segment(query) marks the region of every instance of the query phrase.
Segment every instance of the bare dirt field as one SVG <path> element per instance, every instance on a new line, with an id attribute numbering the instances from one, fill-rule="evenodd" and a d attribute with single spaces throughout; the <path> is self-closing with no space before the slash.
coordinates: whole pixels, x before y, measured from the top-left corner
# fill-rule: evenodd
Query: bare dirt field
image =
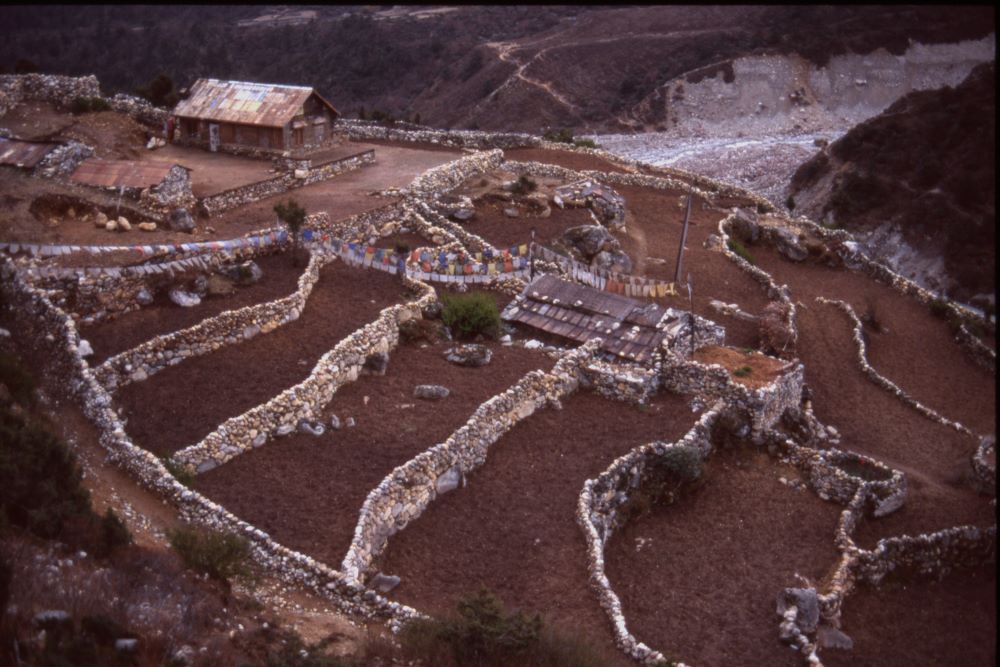
<path id="1" fill-rule="evenodd" d="M 578 171 L 593 170 L 621 173 L 628 173 L 627 170 L 601 157 L 574 152 L 536 148 L 516 148 L 504 151 L 505 158 L 512 161 L 537 162 L 552 164 Z"/>
<path id="2" fill-rule="evenodd" d="M 403 582 L 390 595 L 400 601 L 434 613 L 451 609 L 459 596 L 485 585 L 514 608 L 539 611 L 554 625 L 595 645 L 612 664 L 623 663 L 613 646 L 608 618 L 587 586 L 588 576 L 583 535 L 574 518 L 578 496 L 585 480 L 601 473 L 614 458 L 641 444 L 658 439 L 672 441 L 687 431 L 696 419 L 684 398 L 669 394 L 657 396 L 646 411 L 584 391 L 565 399 L 562 410 L 543 409 L 517 425 L 492 447 L 486 464 L 468 477 L 468 486 L 436 499 L 420 518 L 392 538 L 381 564 L 382 571 L 400 576 Z"/>
<path id="3" fill-rule="evenodd" d="M 351 268 L 338 260 L 321 269 L 320 278 L 298 320 L 243 343 L 226 347 L 209 354 L 188 359 L 184 363 L 170 367 L 144 381 L 123 387 L 117 398 L 129 420 L 128 431 L 136 443 L 158 454 L 168 454 L 197 442 L 224 421 L 268 400 L 283 390 L 300 382 L 308 376 L 318 359 L 347 335 L 376 317 L 382 308 L 407 298 L 397 278 L 384 273 Z"/>
<path id="4" fill-rule="evenodd" d="M 296 291 L 298 280 L 305 268 L 306 260 L 304 256 L 298 267 L 294 266 L 288 254 L 276 254 L 255 258 L 256 262 L 263 272 L 262 279 L 251 285 L 237 288 L 233 294 L 205 297 L 198 306 L 182 307 L 172 302 L 164 291 L 157 294 L 152 304 L 114 319 L 81 328 L 81 335 L 91 343 L 95 354 L 88 361 L 93 365 L 157 336 L 187 328 L 227 310 L 235 310 L 247 306 L 279 299 Z"/>
<path id="5" fill-rule="evenodd" d="M 300 550 L 334 567 L 338 567 L 350 544 L 361 507 L 367 495 L 392 469 L 445 439 L 467 421 L 478 405 L 515 383 L 529 370 L 551 368 L 554 361 L 538 352 L 490 343 L 494 358 L 486 368 L 458 367 L 442 358 L 450 344 L 443 342 L 433 345 L 403 344 L 391 353 L 385 376 L 366 375 L 338 390 L 324 414 L 336 414 L 342 422 L 352 416 L 357 426 L 328 429 L 323 436 L 293 434 L 247 453 L 196 478 L 196 488 L 288 546 Z M 444 399 L 430 401 L 413 397 L 415 386 L 430 383 L 443 385 L 452 392 Z"/>
<path id="6" fill-rule="evenodd" d="M 658 507 L 611 537 L 606 556 L 608 575 L 623 604 L 623 610 L 634 636 L 677 660 L 696 665 L 748 664 L 759 665 L 799 665 L 803 658 L 777 641 L 776 594 L 785 587 L 797 585 L 792 574 L 798 573 L 817 583 L 837 561 L 834 536 L 841 505 L 822 501 L 808 489 L 797 490 L 779 482 L 779 476 L 793 481 L 800 477 L 795 468 L 777 463 L 766 454 L 748 449 L 715 451 L 706 462 L 701 486 L 668 507 Z"/>

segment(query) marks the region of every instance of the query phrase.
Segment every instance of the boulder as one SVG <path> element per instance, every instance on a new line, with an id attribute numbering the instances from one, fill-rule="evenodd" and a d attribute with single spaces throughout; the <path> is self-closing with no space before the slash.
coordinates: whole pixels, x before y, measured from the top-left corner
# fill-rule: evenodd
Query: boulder
<path id="1" fill-rule="evenodd" d="M 139 230 L 149 232 L 156 231 L 157 227 L 156 222 L 142 222 L 137 225 Z"/>
<path id="2" fill-rule="evenodd" d="M 117 652 L 130 653 L 136 651 L 138 644 L 138 639 L 130 638 L 115 639 L 114 646 Z"/>
<path id="3" fill-rule="evenodd" d="M 319 437 L 325 433 L 325 426 L 319 422 L 311 422 L 307 420 L 303 420 L 297 425 L 300 432 Z"/>
<path id="4" fill-rule="evenodd" d="M 777 614 L 782 615 L 792 606 L 797 607 L 797 615 L 795 621 L 800 630 L 806 633 L 810 633 L 816 630 L 819 622 L 820 614 L 818 597 L 814 588 L 786 588 L 779 594 L 777 604 Z"/>
<path id="5" fill-rule="evenodd" d="M 131 224 L 128 219 L 123 216 L 119 216 L 117 220 L 118 226 L 120 230 L 127 231 L 131 231 Z"/>
<path id="6" fill-rule="evenodd" d="M 332 414 L 330 418 L 330 427 L 334 430 L 340 430 L 342 426 L 340 418 L 336 414 Z"/>
<path id="7" fill-rule="evenodd" d="M 108 221 L 107 215 L 102 212 L 98 211 L 95 218 L 95 225 L 99 227 L 103 227 Z"/>
<path id="8" fill-rule="evenodd" d="M 415 387 L 414 393 L 414 397 L 429 400 L 439 400 L 447 397 L 450 393 L 449 389 L 440 385 L 419 385 Z"/>
<path id="9" fill-rule="evenodd" d="M 137 292 L 136 297 L 136 302 L 143 306 L 151 304 L 153 302 L 154 298 L 150 291 L 144 287 Z"/>
<path id="10" fill-rule="evenodd" d="M 460 195 L 455 196 L 445 195 L 438 198 L 438 205 L 443 215 L 453 218 L 460 221 L 465 221 L 471 219 L 475 214 L 475 207 L 472 201 L 468 196 Z"/>
<path id="11" fill-rule="evenodd" d="M 208 292 L 208 280 L 207 276 L 203 274 L 199 274 L 193 281 L 192 286 L 192 291 L 200 297 L 206 296 Z"/>
<path id="12" fill-rule="evenodd" d="M 116 231 L 118 228 L 118 222 L 115 220 L 110 220 L 105 223 L 104 228 L 108 231 Z"/>
<path id="13" fill-rule="evenodd" d="M 363 372 L 378 375 L 384 375 L 389 361 L 389 355 L 386 353 L 376 353 L 366 358 L 366 359 L 362 368 Z"/>
<path id="14" fill-rule="evenodd" d="M 177 208 L 172 210 L 168 218 L 167 223 L 168 228 L 172 231 L 178 231 L 182 232 L 193 233 L 195 229 L 195 223 L 189 212 L 185 209 L 181 208 Z"/>
<path id="15" fill-rule="evenodd" d="M 374 589 L 380 593 L 383 594 L 387 593 L 394 589 L 401 582 L 400 577 L 393 575 L 387 575 L 380 572 L 373 577 L 369 583 L 369 587 Z"/>
<path id="16" fill-rule="evenodd" d="M 479 367 L 487 365 L 491 361 L 492 353 L 490 349 L 484 345 L 478 344 L 465 344 L 449 348 L 444 353 L 445 359 L 450 362 L 460 366 L 473 367 Z"/>
<path id="17" fill-rule="evenodd" d="M 245 286 L 253 284 L 259 281 L 263 276 L 263 271 L 255 261 L 251 260 L 250 261 L 239 263 L 221 268 L 218 272 L 239 286 Z"/>
<path id="18" fill-rule="evenodd" d="M 852 650 L 853 646 L 853 640 L 847 635 L 839 629 L 826 626 L 818 628 L 817 637 L 820 647 L 826 649 Z"/>
<path id="19" fill-rule="evenodd" d="M 629 256 L 622 250 L 605 250 L 596 254 L 591 263 L 593 267 L 600 269 L 622 273 L 631 274 L 633 267 L 632 261 Z"/>
<path id="20" fill-rule="evenodd" d="M 85 339 L 80 339 L 78 346 L 78 352 L 81 357 L 91 356 L 94 352 L 90 343 Z"/>
<path id="21" fill-rule="evenodd" d="M 439 495 L 452 491 L 460 486 L 462 479 L 461 470 L 457 467 L 453 467 L 444 473 L 436 480 L 435 487 L 436 493 Z"/>
<path id="22" fill-rule="evenodd" d="M 787 229 L 778 229 L 776 233 L 775 245 L 779 253 L 792 261 L 799 262 L 804 261 L 809 255 L 808 250 L 803 246 L 795 232 Z"/>
<path id="23" fill-rule="evenodd" d="M 575 250 L 588 261 L 604 250 L 617 250 L 621 248 L 618 241 L 606 228 L 596 225 L 584 225 L 567 229 L 560 238 L 566 245 Z"/>
<path id="24" fill-rule="evenodd" d="M 201 299 L 198 295 L 179 288 L 174 288 L 169 291 L 168 295 L 171 301 L 177 305 L 184 307 L 189 307 L 196 306 L 200 304 Z"/>
<path id="25" fill-rule="evenodd" d="M 760 228 L 757 219 L 757 214 L 752 210 L 740 208 L 736 213 L 732 225 L 733 234 L 740 240 L 745 243 L 752 244 L 758 242 L 760 235 Z"/>
<path id="26" fill-rule="evenodd" d="M 519 215 L 519 210 L 515 207 L 505 207 L 503 210 L 505 216 L 511 218 L 518 218 L 520 214 Z"/>

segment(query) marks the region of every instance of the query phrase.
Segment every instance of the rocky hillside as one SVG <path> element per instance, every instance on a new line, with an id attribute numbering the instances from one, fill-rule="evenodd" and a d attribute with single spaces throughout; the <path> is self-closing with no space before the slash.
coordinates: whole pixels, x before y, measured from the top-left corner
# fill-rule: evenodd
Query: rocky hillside
<path id="1" fill-rule="evenodd" d="M 977 66 L 961 86 L 911 93 L 890 106 L 884 113 L 859 125 L 804 164 L 795 172 L 789 189 L 796 211 L 864 235 L 872 252 L 932 286 L 960 299 L 991 300 L 995 289 L 995 77 L 993 63 Z"/>
<path id="2" fill-rule="evenodd" d="M 670 123 L 669 101 L 676 97 L 678 82 L 730 81 L 734 75 L 733 59 L 770 54 L 797 54 L 811 66 L 822 67 L 840 53 L 869 54 L 880 48 L 899 56 L 914 43 L 931 44 L 983 38 L 993 31 L 994 11 L 989 7 L 966 8 L 873 6 L 812 7 L 708 6 L 571 7 L 475 6 L 443 7 L 403 6 L 389 8 L 358 6 L 283 7 L 239 6 L 3 7 L 0 16 L 6 29 L 0 48 L 0 66 L 8 70 L 37 68 L 50 73 L 96 74 L 110 92 L 132 92 L 163 72 L 181 88 L 201 76 L 314 85 L 348 116 L 374 109 L 437 126 L 537 131 L 564 126 L 578 132 L 650 129 Z"/>

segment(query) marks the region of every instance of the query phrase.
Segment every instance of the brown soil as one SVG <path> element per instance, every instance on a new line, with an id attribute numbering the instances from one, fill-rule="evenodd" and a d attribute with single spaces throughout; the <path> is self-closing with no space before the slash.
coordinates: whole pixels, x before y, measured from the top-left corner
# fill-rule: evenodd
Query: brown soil
<path id="1" fill-rule="evenodd" d="M 800 330 L 798 352 L 806 367 L 805 380 L 812 391 L 815 413 L 822 422 L 835 426 L 842 435 L 841 448 L 869 455 L 907 474 L 909 494 L 906 503 L 900 510 L 884 518 L 862 522 L 855 537 L 863 548 L 871 548 L 880 537 L 928 532 L 966 523 L 985 525 L 992 523 L 992 511 L 984 498 L 976 494 L 969 483 L 971 476 L 970 459 L 976 443 L 970 438 L 927 419 L 869 380 L 858 368 L 849 324 L 843 315 L 832 306 L 818 307 L 799 311 L 798 321 Z"/>
<path id="2" fill-rule="evenodd" d="M 800 665 L 803 659 L 778 641 L 775 598 L 784 587 L 797 585 L 792 574 L 799 573 L 817 584 L 838 559 L 833 540 L 841 506 L 821 500 L 809 490 L 795 490 L 779 482 L 777 478 L 798 479 L 796 469 L 778 464 L 762 452 L 719 450 L 710 457 L 705 467 L 704 485 L 670 507 L 656 507 L 649 515 L 629 525 L 610 540 L 606 559 L 609 579 L 622 601 L 624 615 L 634 636 L 673 659 L 695 664 Z"/>
<path id="3" fill-rule="evenodd" d="M 553 205 L 550 217 L 544 218 L 524 213 L 523 207 L 521 217 L 511 218 L 504 214 L 504 204 L 500 202 L 487 202 L 477 201 L 476 206 L 476 216 L 463 225 L 468 231 L 482 237 L 498 248 L 507 248 L 518 245 L 530 243 L 532 230 L 535 229 L 535 242 L 544 245 L 550 245 L 552 240 L 559 238 L 567 228 L 583 225 L 593 225 L 593 220 L 587 208 L 569 207 L 562 209 Z"/>
<path id="4" fill-rule="evenodd" d="M 718 314 L 708 306 L 712 299 L 738 304 L 746 313 L 759 314 L 768 303 L 765 289 L 721 253 L 703 247 L 708 235 L 718 233 L 718 221 L 725 215 L 717 210 L 703 207 L 701 198 L 696 198 L 693 203 L 689 231 L 683 263 L 683 282 L 691 275 L 695 312 L 722 325 L 726 330 L 726 344 L 736 347 L 756 348 L 758 344 L 758 329 L 756 324 Z M 682 191 L 662 191 L 630 186 L 616 186 L 617 191 L 626 198 L 627 216 L 627 238 L 619 235 L 623 248 L 632 258 L 636 266 L 635 274 L 669 281 L 673 281 L 685 210 L 679 203 L 684 203 Z M 685 310 L 689 308 L 686 288 L 679 286 L 680 296 L 660 300 L 664 305 Z M 652 258 L 666 261 L 653 262 Z"/>
<path id="5" fill-rule="evenodd" d="M 96 148 L 94 157 L 109 159 L 135 159 L 145 150 L 144 145 L 151 133 L 150 129 L 138 123 L 126 115 L 111 111 L 78 114 L 74 115 L 56 110 L 51 103 L 37 101 L 27 101 L 17 105 L 3 116 L 3 126 L 10 129 L 15 137 L 30 140 L 48 140 L 63 141 L 72 139 Z"/>
<path id="6" fill-rule="evenodd" d="M 696 350 L 693 359 L 706 364 L 719 364 L 732 373 L 733 380 L 753 389 L 768 385 L 773 381 L 776 375 L 788 362 L 758 353 L 748 353 L 744 351 L 726 347 L 710 346 Z M 733 372 L 742 368 L 749 368 L 750 372 L 745 375 L 738 375 Z"/>
<path id="7" fill-rule="evenodd" d="M 189 168 L 193 195 L 200 198 L 219 193 L 229 189 L 273 178 L 279 174 L 273 170 L 274 165 L 269 159 L 259 159 L 220 152 L 215 153 L 199 148 L 170 144 L 155 150 L 144 150 L 140 153 L 139 160 L 147 162 L 164 162 L 183 166 Z"/>
<path id="8" fill-rule="evenodd" d="M 621 173 L 629 173 L 627 170 L 603 158 L 567 150 L 566 151 L 535 148 L 517 148 L 504 151 L 505 160 L 527 162 L 537 162 L 557 165 L 566 168 L 579 171 L 592 170 Z"/>
<path id="9" fill-rule="evenodd" d="M 424 247 L 434 247 L 432 242 L 419 234 L 414 232 L 407 233 L 398 233 L 391 236 L 378 239 L 373 247 L 379 248 L 394 249 L 397 243 L 406 243 L 409 247 L 411 251 L 417 248 Z"/>
<path id="10" fill-rule="evenodd" d="M 306 378 L 319 358 L 350 333 L 374 319 L 382 308 L 405 298 L 398 279 L 385 273 L 352 268 L 338 260 L 320 270 L 320 278 L 298 320 L 243 343 L 222 348 L 215 352 L 193 358 L 155 374 L 145 381 L 128 385 L 119 392 L 118 400 L 129 422 L 128 431 L 137 444 L 160 455 L 168 454 L 197 442 L 224 421 L 262 403 Z"/>
<path id="11" fill-rule="evenodd" d="M 451 344 L 442 342 L 432 346 L 403 345 L 392 352 L 385 376 L 364 376 L 340 389 L 324 412 L 324 419 L 335 413 L 342 421 L 352 416 L 358 425 L 325 432 L 324 436 L 294 435 L 269 443 L 197 478 L 197 489 L 268 533 L 279 541 L 337 568 L 349 547 L 364 499 L 393 469 L 445 439 L 465 422 L 480 404 L 513 384 L 531 369 L 550 369 L 554 362 L 542 353 L 490 343 L 494 360 L 485 368 L 463 368 L 445 361 L 441 353 Z M 440 384 L 452 391 L 445 399 L 430 401 L 414 398 L 414 387 L 426 383 Z"/>
<path id="12" fill-rule="evenodd" d="M 995 405 L 996 401 L 995 376 L 976 364 L 950 334 L 947 324 L 931 314 L 929 308 L 858 272 L 831 268 L 813 263 L 795 263 L 785 260 L 773 249 L 758 245 L 751 250 L 759 266 L 770 273 L 778 284 L 786 283 L 791 287 L 793 299 L 805 304 L 807 310 L 831 309 L 847 323 L 847 317 L 834 307 L 817 303 L 814 298 L 820 296 L 848 301 L 862 320 L 869 311 L 881 327 L 881 332 L 866 325 L 868 356 L 873 367 L 916 399 L 950 419 L 956 420 L 981 434 L 993 433 L 996 427 Z"/>
<path id="13" fill-rule="evenodd" d="M 93 366 L 114 355 L 134 347 L 156 336 L 187 328 L 227 310 L 234 310 L 247 306 L 279 299 L 292 293 L 297 287 L 297 281 L 305 266 L 304 257 L 297 268 L 292 265 L 290 254 L 276 254 L 257 258 L 256 262 L 264 273 L 262 279 L 252 285 L 237 288 L 233 294 L 225 296 L 208 296 L 197 306 L 187 308 L 178 306 L 171 301 L 165 291 L 157 294 L 152 304 L 113 320 L 90 326 L 81 327 L 80 334 L 90 342 L 95 354 L 88 360 Z"/>
<path id="14" fill-rule="evenodd" d="M 494 591 L 511 607 L 542 612 L 548 622 L 575 636 L 585 636 L 611 664 L 627 664 L 613 645 L 609 619 L 588 587 L 585 540 L 574 518 L 578 496 L 586 479 L 596 477 L 616 457 L 641 444 L 656 439 L 675 440 L 689 429 L 695 419 L 683 398 L 675 395 L 657 395 L 647 411 L 586 392 L 572 395 L 563 402 L 563 410 L 544 409 L 520 423 L 491 448 L 486 465 L 470 475 L 467 487 L 438 498 L 417 521 L 391 539 L 380 569 L 401 576 L 402 584 L 391 594 L 395 599 L 430 613 L 443 613 L 451 609 L 458 597 L 483 585 Z"/>
<path id="15" fill-rule="evenodd" d="M 913 665 L 961 665 L 971 667 L 988 667 L 996 664 L 996 567 L 954 571 L 941 581 L 919 581 L 904 583 L 889 579 L 880 589 L 861 587 L 844 602 L 842 610 L 842 628 L 855 642 L 850 652 L 827 650 L 820 653 L 823 664 L 832 667 L 901 667 Z"/>

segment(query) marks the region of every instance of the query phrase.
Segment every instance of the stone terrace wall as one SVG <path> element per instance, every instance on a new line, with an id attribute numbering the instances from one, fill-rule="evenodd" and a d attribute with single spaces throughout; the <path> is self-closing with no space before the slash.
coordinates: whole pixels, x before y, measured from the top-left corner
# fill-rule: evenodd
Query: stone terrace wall
<path id="1" fill-rule="evenodd" d="M 244 307 L 234 311 L 228 310 L 185 329 L 158 336 L 136 347 L 109 358 L 94 370 L 95 376 L 99 383 L 111 392 L 131 382 L 141 381 L 158 372 L 190 358 L 214 351 L 225 345 L 235 344 L 269 332 L 298 319 L 314 286 L 318 282 L 320 269 L 337 257 L 320 253 L 313 253 L 305 270 L 299 278 L 296 291 L 285 297 L 269 302 Z"/>
<path id="2" fill-rule="evenodd" d="M 333 127 L 334 131 L 346 132 L 351 140 L 364 141 L 373 139 L 436 144 L 444 146 L 483 149 L 529 147 L 541 146 L 542 141 L 539 137 L 527 134 L 491 132 L 464 130 L 440 130 L 415 126 L 403 122 L 400 127 L 387 127 L 374 121 L 364 121 L 348 119 L 338 119 Z"/>
<path id="3" fill-rule="evenodd" d="M 200 203 L 201 208 L 210 216 L 216 216 L 226 211 L 287 192 L 290 190 L 330 179 L 342 173 L 360 168 L 366 164 L 372 164 L 375 160 L 374 150 L 368 150 L 360 154 L 336 160 L 314 167 L 305 178 L 296 178 L 294 172 L 282 174 L 273 178 L 253 183 L 228 190 L 203 198 Z"/>
<path id="4" fill-rule="evenodd" d="M 433 288 L 405 277 L 403 282 L 421 293 L 418 299 L 403 305 L 395 305 L 385 308 L 375 320 L 349 335 L 319 359 L 309 376 L 301 383 L 284 391 L 265 403 L 226 421 L 200 442 L 174 454 L 173 460 L 199 473 L 212 469 L 253 448 L 263 446 L 268 439 L 289 434 L 304 420 L 315 420 L 341 386 L 356 379 L 367 359 L 375 354 L 386 354 L 398 344 L 400 324 L 411 319 L 421 319 L 423 309 L 438 298 Z"/>
<path id="5" fill-rule="evenodd" d="M 579 387 L 579 369 L 593 354 L 600 342 L 595 339 L 568 353 L 558 361 L 550 372 L 532 371 L 503 393 L 493 397 L 478 407 L 469 420 L 446 440 L 393 470 L 368 496 L 363 505 L 351 545 L 341 567 L 346 576 L 361 581 L 368 575 L 374 560 L 384 549 L 389 537 L 416 519 L 437 496 L 463 485 L 468 474 L 485 463 L 489 448 L 516 424 L 546 405 L 555 404 Z"/>
<path id="6" fill-rule="evenodd" d="M 155 455 L 134 445 L 126 433 L 124 424 L 112 407 L 111 397 L 96 380 L 86 362 L 79 354 L 79 336 L 72 318 L 49 301 L 43 293 L 23 281 L 8 258 L 0 256 L 0 291 L 19 318 L 18 322 L 46 354 L 52 372 L 62 379 L 66 391 L 80 401 L 85 415 L 98 428 L 100 444 L 108 451 L 110 460 L 130 474 L 138 483 L 177 508 L 188 521 L 241 536 L 249 541 L 252 559 L 260 566 L 292 585 L 305 587 L 330 600 L 343 612 L 399 623 L 422 616 L 413 609 L 388 600 L 314 559 L 276 543 L 268 535 L 234 516 L 224 508 L 178 482 Z"/>
<path id="7" fill-rule="evenodd" d="M 4 115 L 9 109 L 26 100 L 43 101 L 58 105 L 64 105 L 76 97 L 102 97 L 97 77 L 93 75 L 78 77 L 33 73 L 29 74 L 0 75 L 0 115 Z"/>
<path id="8" fill-rule="evenodd" d="M 416 177 L 406 189 L 411 196 L 424 197 L 431 199 L 460 185 L 474 174 L 487 172 L 497 168 L 503 161 L 503 152 L 499 148 L 494 150 L 477 152 L 431 169 Z"/>

